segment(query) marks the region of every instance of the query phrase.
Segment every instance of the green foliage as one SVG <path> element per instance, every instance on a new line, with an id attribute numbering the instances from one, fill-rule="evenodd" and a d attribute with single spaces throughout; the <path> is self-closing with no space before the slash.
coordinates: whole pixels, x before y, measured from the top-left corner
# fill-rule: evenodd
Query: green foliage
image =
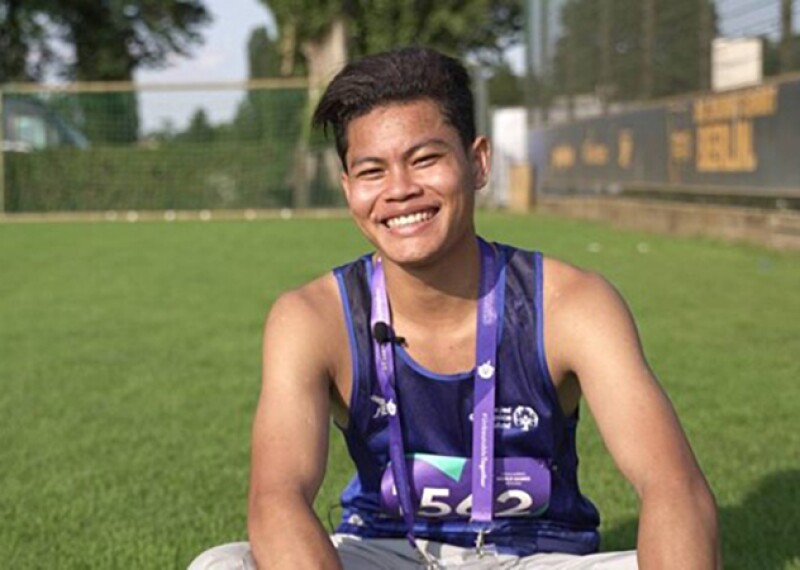
<path id="1" fill-rule="evenodd" d="M 265 26 L 261 26 L 256 28 L 252 31 L 248 41 L 247 48 L 249 75 L 250 79 L 256 79 L 276 77 L 280 76 L 280 55 L 277 49 L 277 43 L 271 39 Z"/>
<path id="2" fill-rule="evenodd" d="M 58 116 L 82 134 L 93 144 L 126 144 L 138 140 L 138 116 L 137 93 L 133 91 L 111 91 L 104 92 L 64 93 L 43 91 L 35 93 L 13 94 L 14 97 L 36 100 L 56 112 Z"/>
<path id="3" fill-rule="evenodd" d="M 24 78 L 38 79 L 41 69 L 32 74 L 30 66 L 53 64 L 55 72 L 74 79 L 90 81 L 111 80 L 129 80 L 135 67 L 163 65 L 172 54 L 185 56 L 201 40 L 200 29 L 210 21 L 210 16 L 201 0 L 112 0 L 100 2 L 89 0 L 75 0 L 68 2 L 52 0 L 0 0 L 0 23 L 4 32 L 0 37 L 0 81 Z M 56 41 L 74 47 L 74 58 L 65 49 L 53 50 Z M 40 60 L 28 61 L 35 54 Z"/>
<path id="4" fill-rule="evenodd" d="M 524 78 L 517 76 L 509 66 L 505 64 L 495 66 L 491 69 L 492 75 L 488 81 L 489 95 L 489 102 L 492 107 L 502 107 L 521 106 L 525 104 Z"/>
<path id="5" fill-rule="evenodd" d="M 7 186 L 6 208 L 10 211 L 48 211 L 154 209 L 257 208 L 288 207 L 291 203 L 290 178 L 292 159 L 291 148 L 255 142 L 234 142 L 202 143 L 196 142 L 164 142 L 154 148 L 138 147 L 94 147 L 89 150 L 55 149 L 26 154 L 9 152 L 6 156 Z M 318 198 L 324 203 L 330 203 L 323 195 Z"/>
<path id="6" fill-rule="evenodd" d="M 213 142 L 216 137 L 215 129 L 211 125 L 204 109 L 200 108 L 195 111 L 190 120 L 187 130 L 178 137 L 179 139 L 187 142 L 202 143 L 206 143 Z"/>
<path id="7" fill-rule="evenodd" d="M 764 53 L 763 54 L 763 71 L 765 76 L 772 76 L 784 73 L 800 70 L 800 34 L 792 37 L 790 44 L 792 53 L 791 60 L 792 64 L 790 69 L 782 69 L 780 52 L 781 48 L 780 40 L 774 40 L 768 37 L 762 37 Z"/>
<path id="8" fill-rule="evenodd" d="M 204 108 L 196 108 L 187 127 L 180 131 L 167 122 L 160 131 L 148 133 L 148 139 L 131 145 L 105 142 L 94 135 L 88 148 L 52 147 L 27 153 L 5 152 L 6 207 L 8 211 L 53 211 L 143 209 L 286 208 L 294 203 L 299 174 L 304 173 L 303 188 L 310 193 L 310 206 L 341 205 L 337 174 L 324 155 L 329 143 L 315 141 L 301 153 L 298 147 L 306 117 L 307 89 L 297 88 L 253 87 L 244 94 L 233 120 L 226 124 L 212 124 Z M 91 136 L 95 133 L 81 111 L 134 95 L 127 92 L 60 94 L 44 98 L 44 102 L 70 123 Z M 98 125 L 112 134 L 122 132 L 127 115 L 123 112 L 114 113 L 114 123 Z"/>
<path id="9" fill-rule="evenodd" d="M 0 379 L 0 519 L 0 559 L 7 568 L 184 568 L 197 553 L 217 543 L 245 539 L 250 426 L 259 391 L 260 345 L 264 315 L 278 295 L 369 249 L 348 220 L 295 219 L 251 222 L 0 224 Z M 477 221 L 485 237 L 536 248 L 606 274 L 624 293 L 637 317 L 649 359 L 672 399 L 719 503 L 726 569 L 799 569 L 797 547 L 800 432 L 796 429 L 800 385 L 797 352 L 800 276 L 799 255 L 693 239 L 679 239 L 611 229 L 600 225 L 532 216 L 486 215 Z M 615 469 L 584 408 L 579 433 L 581 487 L 602 509 L 605 549 L 631 548 L 635 542 L 636 496 Z M 338 519 L 337 497 L 352 471 L 339 433 L 332 428 L 328 476 L 315 506 L 323 521 Z M 640 242 L 649 244 L 648 254 L 636 250 Z"/>
<path id="10" fill-rule="evenodd" d="M 305 111 L 308 99 L 306 91 L 300 92 L 293 90 L 263 89 L 251 89 L 239 105 L 233 124 L 233 131 L 244 140 L 252 141 L 259 140 L 268 141 L 272 144 L 289 146 L 298 141 L 302 130 L 302 123 L 305 119 Z"/>
<path id="11" fill-rule="evenodd" d="M 37 0 L 22 2 L 18 0 L 3 0 L 0 10 L 3 26 L 9 30 L 0 41 L 0 82 L 6 79 L 40 79 L 46 67 L 69 79 L 84 81 L 132 80 L 135 68 L 163 65 L 171 55 L 188 55 L 192 47 L 201 41 L 200 30 L 211 19 L 201 0 L 113 0 L 101 2 L 94 0 L 75 0 L 68 2 Z M 103 104 L 92 104 L 81 109 L 84 131 L 93 143 L 134 142 L 138 137 L 138 107 L 134 93 L 110 93 L 104 95 Z M 57 42 L 73 47 L 74 56 L 64 49 L 55 49 Z M 39 53 L 39 68 L 30 58 Z"/>
<path id="12" fill-rule="evenodd" d="M 664 96 L 699 89 L 700 67 L 700 18 L 701 4 L 696 0 L 672 0 L 658 3 L 653 66 L 655 81 L 653 96 Z M 557 43 L 553 63 L 552 90 L 558 94 L 595 93 L 602 85 L 602 55 L 605 47 L 601 26 L 601 3 L 594 0 L 569 0 L 560 14 L 564 31 Z M 642 51 L 643 42 L 642 25 L 644 3 L 639 0 L 606 0 L 610 7 L 610 46 L 611 50 L 610 89 L 611 98 L 617 100 L 631 100 L 639 97 L 643 70 Z"/>
<path id="13" fill-rule="evenodd" d="M 47 27 L 38 16 L 42 0 L 0 0 L 0 84 L 7 82 L 23 82 L 39 80 L 43 77 L 44 69 L 54 55 L 51 47 L 48 42 L 49 37 Z"/>
<path id="14" fill-rule="evenodd" d="M 171 54 L 188 55 L 192 47 L 201 41 L 200 29 L 210 21 L 210 16 L 201 0 L 112 0 L 105 2 L 81 0 L 69 2 L 54 2 L 45 6 L 43 12 L 61 32 L 65 40 L 75 48 L 75 62 L 62 61 L 62 69 L 71 77 L 78 80 L 129 80 L 135 67 L 163 65 Z"/>
<path id="15" fill-rule="evenodd" d="M 414 43 L 430 46 L 452 54 L 462 56 L 472 52 L 497 60 L 502 58 L 501 51 L 508 44 L 519 39 L 518 35 L 522 29 L 522 18 L 521 3 L 507 0 L 459 0 L 403 2 L 398 0 L 374 0 L 361 2 L 360 9 L 352 12 L 353 53 L 357 55 L 386 50 L 399 45 Z"/>
<path id="16" fill-rule="evenodd" d="M 519 41 L 523 25 L 522 3 L 513 0 L 417 0 L 410 2 L 402 0 L 353 0 L 343 3 L 330 0 L 260 0 L 272 10 L 282 34 L 294 29 L 298 49 L 303 41 L 314 40 L 326 31 L 331 22 L 337 18 L 345 18 L 348 30 L 348 47 L 351 58 L 412 43 L 430 46 L 461 57 L 469 53 L 491 61 L 499 61 L 506 46 Z"/>
<path id="17" fill-rule="evenodd" d="M 82 131 L 93 144 L 120 144 L 133 143 L 139 139 L 139 116 L 137 100 L 137 93 L 132 91 L 122 91 L 120 92 L 86 93 L 77 98 L 77 102 L 80 107 L 77 116 L 76 126 Z"/>

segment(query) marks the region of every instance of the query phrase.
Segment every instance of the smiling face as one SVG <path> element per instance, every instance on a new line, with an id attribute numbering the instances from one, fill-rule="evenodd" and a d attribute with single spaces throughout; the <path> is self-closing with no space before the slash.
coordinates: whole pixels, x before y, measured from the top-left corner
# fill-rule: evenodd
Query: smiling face
<path id="1" fill-rule="evenodd" d="M 352 215 L 361 230 L 385 259 L 400 265 L 421 266 L 434 262 L 453 249 L 475 239 L 473 216 L 476 191 L 485 184 L 488 175 L 489 153 L 488 140 L 478 136 L 469 149 L 465 149 L 456 129 L 446 122 L 437 103 L 426 99 L 406 103 L 394 103 L 378 107 L 367 114 L 352 120 L 347 127 L 348 148 L 346 158 L 347 171 L 342 174 L 342 183 Z"/>

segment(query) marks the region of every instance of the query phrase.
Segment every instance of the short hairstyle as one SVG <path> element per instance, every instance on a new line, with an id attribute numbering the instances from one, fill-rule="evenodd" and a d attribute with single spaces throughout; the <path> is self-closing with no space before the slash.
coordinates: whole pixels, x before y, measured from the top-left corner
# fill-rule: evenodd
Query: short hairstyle
<path id="1" fill-rule="evenodd" d="M 345 156 L 348 148 L 347 127 L 352 120 L 368 113 L 377 107 L 393 103 L 404 103 L 428 99 L 438 104 L 446 122 L 456 129 L 465 147 L 469 148 L 476 136 L 473 95 L 470 86 L 470 77 L 464 66 L 457 60 L 429 48 L 419 47 L 406 47 L 368 56 L 347 65 L 339 72 L 328 86 L 317 105 L 312 121 L 314 127 L 321 127 L 327 137 L 329 126 L 333 130 L 337 152 L 344 168 L 347 169 Z"/>

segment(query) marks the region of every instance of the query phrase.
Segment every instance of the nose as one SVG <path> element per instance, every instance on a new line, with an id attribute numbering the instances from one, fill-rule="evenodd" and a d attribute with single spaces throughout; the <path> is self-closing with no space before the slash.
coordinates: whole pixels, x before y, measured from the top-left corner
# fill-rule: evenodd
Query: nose
<path id="1" fill-rule="evenodd" d="M 385 195 L 387 199 L 395 201 L 404 201 L 422 194 L 422 187 L 407 167 L 399 166 L 392 170 L 389 181 L 389 184 Z"/>

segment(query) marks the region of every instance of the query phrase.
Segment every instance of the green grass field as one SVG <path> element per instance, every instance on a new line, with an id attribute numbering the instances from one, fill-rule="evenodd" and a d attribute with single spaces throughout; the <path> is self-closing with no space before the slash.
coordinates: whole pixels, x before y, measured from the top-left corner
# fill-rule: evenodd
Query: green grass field
<path id="1" fill-rule="evenodd" d="M 247 222 L 0 224 L 0 566 L 7 568 L 184 568 L 194 555 L 213 544 L 245 539 L 249 428 L 259 389 L 260 334 L 264 316 L 278 294 L 362 253 L 367 247 L 349 220 L 292 220 Z M 624 293 L 637 316 L 648 356 L 673 400 L 720 504 L 726 568 L 800 568 L 800 255 L 747 247 L 613 230 L 599 225 L 546 218 L 492 214 L 478 219 L 483 236 L 535 249 L 604 272 Z M 631 548 L 635 543 L 636 496 L 616 472 L 586 413 L 580 432 L 582 485 L 602 510 L 605 549 Z M 334 432 L 328 476 L 316 505 L 323 520 L 338 517 L 337 494 L 351 472 L 344 449 Z"/>

